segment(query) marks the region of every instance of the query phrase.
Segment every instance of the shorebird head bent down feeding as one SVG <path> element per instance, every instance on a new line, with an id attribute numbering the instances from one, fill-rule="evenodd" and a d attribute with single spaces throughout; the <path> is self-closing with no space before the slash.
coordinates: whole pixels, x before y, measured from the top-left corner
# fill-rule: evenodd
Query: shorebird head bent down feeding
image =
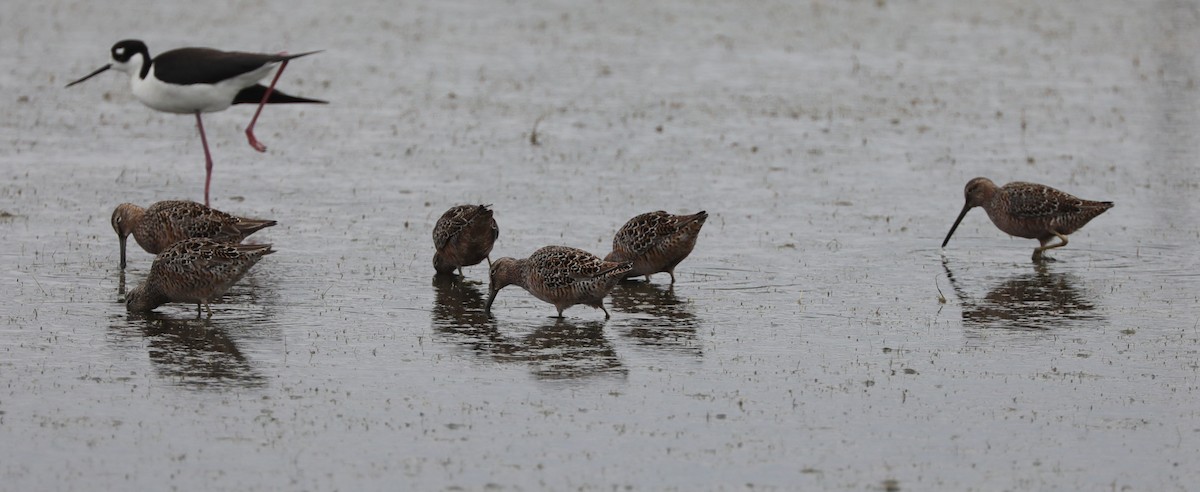
<path id="1" fill-rule="evenodd" d="M 967 213 L 974 207 L 982 207 L 999 230 L 1014 236 L 1039 240 L 1040 246 L 1033 251 L 1033 261 L 1043 260 L 1045 251 L 1068 245 L 1067 236 L 1081 228 L 1091 220 L 1111 208 L 1114 203 L 1082 199 L 1045 185 L 1023 182 L 1012 182 L 999 187 L 988 178 L 978 177 L 969 181 L 964 188 L 965 203 L 942 244 L 943 249 Z M 1055 238 L 1059 239 L 1059 243 L 1049 244 Z"/>

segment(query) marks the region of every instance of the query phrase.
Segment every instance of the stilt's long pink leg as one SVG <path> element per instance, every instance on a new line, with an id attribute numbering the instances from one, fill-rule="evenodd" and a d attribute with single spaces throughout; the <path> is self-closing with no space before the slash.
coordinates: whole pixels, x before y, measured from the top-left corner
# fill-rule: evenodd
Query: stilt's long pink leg
<path id="1" fill-rule="evenodd" d="M 207 142 L 200 111 L 195 112 L 198 127 L 206 160 L 206 174 L 204 194 L 205 206 L 210 206 L 209 193 L 213 163 Z"/>
<path id="2" fill-rule="evenodd" d="M 261 101 L 250 123 L 244 132 L 248 138 L 249 144 L 255 149 L 260 152 L 266 152 L 266 146 L 258 142 L 253 132 L 254 127 L 259 116 L 263 108 L 269 99 L 274 87 L 288 63 L 285 59 L 281 64 L 272 81 L 265 92 Z"/>

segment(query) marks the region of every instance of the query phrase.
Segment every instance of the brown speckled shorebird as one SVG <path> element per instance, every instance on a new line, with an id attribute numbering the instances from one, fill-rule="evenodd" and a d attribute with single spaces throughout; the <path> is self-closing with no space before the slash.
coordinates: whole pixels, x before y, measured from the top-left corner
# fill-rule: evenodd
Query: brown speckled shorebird
<path id="1" fill-rule="evenodd" d="M 157 256 L 145 281 L 126 295 L 126 309 L 131 312 L 146 312 L 168 302 L 180 302 L 197 303 L 199 317 L 201 304 L 207 312 L 208 317 L 212 317 L 210 302 L 223 294 L 265 255 L 273 253 L 270 244 L 245 244 L 223 243 L 204 238 L 193 238 L 177 242 Z"/>
<path id="2" fill-rule="evenodd" d="M 613 251 L 605 257 L 605 261 L 629 261 L 633 263 L 633 268 L 625 277 L 645 276 L 647 282 L 653 273 L 666 272 L 671 276 L 671 284 L 675 284 L 674 268 L 691 253 L 695 246 L 698 234 L 708 217 L 705 211 L 690 215 L 672 215 L 662 210 L 639 215 L 628 221 L 616 234 L 613 241 Z"/>
<path id="3" fill-rule="evenodd" d="M 1033 260 L 1041 260 L 1046 250 L 1062 247 L 1068 244 L 1067 236 L 1082 227 L 1094 218 L 1112 207 L 1114 203 L 1084 200 L 1045 185 L 1023 182 L 1012 182 L 1000 187 L 987 178 L 979 177 L 969 181 L 965 187 L 965 204 L 942 244 L 946 245 L 967 212 L 974 207 L 982 207 L 987 213 L 992 222 L 1002 231 L 1014 236 L 1039 240 L 1040 246 L 1034 249 Z M 1058 238 L 1060 242 L 1048 245 L 1053 238 Z"/>
<path id="4" fill-rule="evenodd" d="M 148 253 L 157 254 L 179 241 L 190 238 L 208 238 L 220 242 L 238 243 L 251 234 L 264 228 L 276 225 L 277 221 L 252 219 L 234 216 L 192 201 L 160 201 L 144 209 L 134 204 L 124 203 L 117 206 L 111 218 L 112 226 L 120 239 L 120 269 L 126 268 L 126 244 L 128 236 L 132 234 L 139 245 Z"/>
<path id="5" fill-rule="evenodd" d="M 433 259 L 433 265 L 438 274 L 448 274 L 458 270 L 458 274 L 462 276 L 462 267 L 475 265 L 487 259 L 490 267 L 491 263 L 489 255 L 499 234 L 498 227 L 491 210 L 485 205 L 460 205 L 451 208 L 445 212 L 437 222 L 432 235 L 436 250 Z"/>
<path id="6" fill-rule="evenodd" d="M 490 274 L 490 293 L 484 311 L 490 313 L 491 306 L 500 290 L 507 285 L 518 285 L 538 299 L 555 305 L 560 319 L 565 309 L 576 304 L 585 304 L 602 310 L 608 320 L 609 314 L 603 305 L 603 299 L 633 266 L 628 262 L 609 262 L 583 250 L 562 246 L 548 246 L 535 251 L 528 259 L 501 258 L 492 263 Z"/>

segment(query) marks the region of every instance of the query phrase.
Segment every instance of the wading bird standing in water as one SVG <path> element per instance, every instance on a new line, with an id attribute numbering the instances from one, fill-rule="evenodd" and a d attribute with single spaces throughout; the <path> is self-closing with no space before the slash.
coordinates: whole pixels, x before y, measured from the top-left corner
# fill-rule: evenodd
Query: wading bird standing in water
<path id="1" fill-rule="evenodd" d="M 199 317 L 201 305 L 208 313 L 208 317 L 212 317 L 210 303 L 222 295 L 265 255 L 275 253 L 270 244 L 243 244 L 221 243 L 205 238 L 192 238 L 175 243 L 156 257 L 148 275 L 142 284 L 129 291 L 126 298 L 126 307 L 129 312 L 147 312 L 169 302 L 181 302 L 196 303 Z"/>
<path id="2" fill-rule="evenodd" d="M 451 274 L 457 269 L 461 277 L 462 267 L 475 265 L 487 259 L 490 268 L 491 263 L 489 255 L 499 234 L 498 227 L 493 211 L 486 205 L 459 205 L 451 208 L 444 213 L 437 222 L 432 235 L 435 247 L 433 262 L 435 270 L 438 274 Z"/>
<path id="3" fill-rule="evenodd" d="M 239 243 L 248 236 L 264 228 L 276 225 L 277 221 L 245 218 L 236 216 L 190 201 L 172 201 L 159 201 L 145 208 L 129 203 L 123 203 L 117 206 L 112 215 L 111 224 L 120 241 L 120 266 L 122 270 L 126 267 L 126 244 L 128 236 L 133 235 L 136 242 L 147 252 L 156 255 L 175 243 L 185 239 L 204 237 L 220 242 Z"/>
<path id="4" fill-rule="evenodd" d="M 613 241 L 613 250 L 603 259 L 607 261 L 622 262 L 627 261 L 633 263 L 633 268 L 625 277 L 645 276 L 647 283 L 652 273 L 667 272 L 671 279 L 671 285 L 675 284 L 674 268 L 693 251 L 698 235 L 708 216 L 707 212 L 703 211 L 689 215 L 672 215 L 662 210 L 639 215 L 629 220 L 616 234 Z"/>
<path id="5" fill-rule="evenodd" d="M 259 105 L 245 132 L 250 145 L 261 153 L 267 148 L 257 140 L 253 132 L 257 120 L 265 104 L 292 103 L 325 103 L 325 101 L 296 97 L 274 90 L 275 85 L 290 60 L 315 53 L 316 51 L 293 55 L 228 52 L 205 48 L 183 48 L 168 51 L 152 58 L 146 45 L 140 40 L 122 40 L 111 47 L 112 62 L 86 76 L 67 85 L 71 87 L 110 69 L 114 69 L 130 75 L 130 85 L 133 95 L 143 104 L 153 109 L 164 112 L 195 115 L 206 160 L 205 205 L 209 205 L 209 191 L 213 164 L 201 118 L 201 113 L 223 111 L 233 104 L 250 103 Z M 278 66 L 278 70 L 269 86 L 257 84 Z"/>
<path id="6" fill-rule="evenodd" d="M 1113 206 L 1113 202 L 1104 202 L 1085 200 L 1044 185 L 1024 182 L 1012 182 L 1000 187 L 987 178 L 979 177 L 969 181 L 964 188 L 965 204 L 942 244 L 943 249 L 970 208 L 982 207 L 995 225 L 1002 231 L 1014 236 L 1039 240 L 1040 244 L 1033 252 L 1033 261 L 1041 260 L 1046 250 L 1062 247 L 1068 244 L 1067 235 L 1071 234 Z M 1058 243 L 1048 244 L 1055 238 L 1060 239 Z"/>
<path id="7" fill-rule="evenodd" d="M 548 246 L 535 251 L 528 259 L 500 258 L 491 264 L 489 296 L 485 305 L 485 312 L 489 313 L 492 305 L 499 291 L 507 285 L 518 285 L 538 299 L 555 305 L 560 319 L 565 309 L 576 304 L 584 304 L 602 310 L 608 320 L 609 314 L 603 305 L 603 299 L 632 268 L 632 262 L 607 262 L 583 250 L 562 246 Z"/>

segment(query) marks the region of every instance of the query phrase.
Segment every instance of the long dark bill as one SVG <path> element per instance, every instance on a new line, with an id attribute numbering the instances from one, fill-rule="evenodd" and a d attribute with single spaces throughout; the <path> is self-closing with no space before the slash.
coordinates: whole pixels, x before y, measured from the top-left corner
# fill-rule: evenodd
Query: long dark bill
<path id="1" fill-rule="evenodd" d="M 123 237 L 119 236 L 120 250 L 120 268 L 123 272 L 126 267 L 126 247 L 127 237 Z"/>
<path id="2" fill-rule="evenodd" d="M 965 204 L 962 210 L 958 216 L 949 232 L 945 238 L 941 246 L 944 248 L 959 225 L 967 213 L 972 207 L 968 204 Z"/>
<path id="3" fill-rule="evenodd" d="M 490 315 L 490 310 L 495 298 L 497 297 L 499 290 L 490 290 L 489 296 L 486 302 L 485 306 L 485 310 L 484 310 L 486 314 Z"/>
<path id="4" fill-rule="evenodd" d="M 91 78 L 112 68 L 111 63 L 100 68 L 86 76 L 80 79 L 70 83 L 65 86 L 67 88 L 71 87 L 87 80 Z"/>

